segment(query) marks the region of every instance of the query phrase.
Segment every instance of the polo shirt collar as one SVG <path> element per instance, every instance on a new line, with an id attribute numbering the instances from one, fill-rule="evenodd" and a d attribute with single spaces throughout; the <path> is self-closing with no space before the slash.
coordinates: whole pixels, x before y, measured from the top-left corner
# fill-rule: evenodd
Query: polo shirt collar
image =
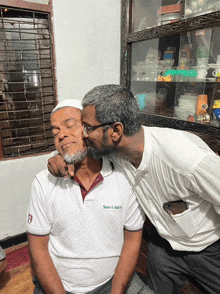
<path id="1" fill-rule="evenodd" d="M 142 126 L 144 131 L 144 147 L 142 159 L 140 164 L 138 168 L 136 169 L 132 166 L 134 170 L 135 170 L 137 174 L 145 173 L 148 171 L 148 167 L 151 155 L 152 155 L 152 140 L 150 132 L 148 127 L 144 126 Z"/>
<path id="2" fill-rule="evenodd" d="M 113 170 L 113 166 L 111 162 L 106 158 L 108 157 L 102 157 L 102 168 L 100 172 L 103 177 L 103 178 L 108 176 L 112 174 Z"/>

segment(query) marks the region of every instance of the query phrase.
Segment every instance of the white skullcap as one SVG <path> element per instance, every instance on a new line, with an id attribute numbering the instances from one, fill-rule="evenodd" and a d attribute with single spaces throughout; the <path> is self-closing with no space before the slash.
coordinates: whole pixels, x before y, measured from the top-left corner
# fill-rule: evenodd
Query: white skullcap
<path id="1" fill-rule="evenodd" d="M 60 101 L 52 111 L 51 114 L 52 116 L 53 112 L 54 112 L 59 109 L 66 107 L 72 107 L 77 108 L 81 110 L 82 110 L 82 105 L 80 100 L 74 99 L 67 99 Z"/>

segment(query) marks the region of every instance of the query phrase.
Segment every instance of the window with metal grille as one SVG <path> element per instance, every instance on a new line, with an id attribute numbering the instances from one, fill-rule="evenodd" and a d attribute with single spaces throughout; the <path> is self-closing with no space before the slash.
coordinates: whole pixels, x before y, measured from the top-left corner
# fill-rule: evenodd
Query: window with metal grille
<path id="1" fill-rule="evenodd" d="M 54 144 L 50 124 L 50 114 L 55 104 L 54 74 L 52 37 L 49 13 L 7 8 L 0 6 L 0 111 L 0 158 L 7 158 L 54 150 Z"/>

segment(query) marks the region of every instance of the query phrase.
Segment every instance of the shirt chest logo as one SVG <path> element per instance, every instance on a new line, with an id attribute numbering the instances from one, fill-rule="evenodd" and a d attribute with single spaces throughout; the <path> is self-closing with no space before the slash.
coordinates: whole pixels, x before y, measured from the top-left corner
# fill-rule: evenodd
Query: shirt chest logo
<path id="1" fill-rule="evenodd" d="M 107 205 L 103 205 L 103 209 L 108 210 L 121 210 L 122 208 L 122 206 L 113 205 L 109 206 Z"/>

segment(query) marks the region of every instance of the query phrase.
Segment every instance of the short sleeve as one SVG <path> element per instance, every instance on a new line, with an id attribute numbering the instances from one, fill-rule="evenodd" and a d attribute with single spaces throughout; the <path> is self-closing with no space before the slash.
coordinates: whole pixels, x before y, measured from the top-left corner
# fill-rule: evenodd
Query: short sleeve
<path id="1" fill-rule="evenodd" d="M 131 193 L 129 204 L 128 211 L 125 222 L 125 229 L 131 231 L 136 231 L 142 229 L 145 219 L 145 215 L 137 200 L 136 196 L 134 192 Z"/>
<path id="2" fill-rule="evenodd" d="M 51 229 L 51 223 L 49 220 L 49 209 L 44 192 L 37 178 L 36 177 L 32 185 L 31 191 L 31 195 L 27 213 L 27 232 L 36 235 L 47 235 L 50 233 Z"/>

